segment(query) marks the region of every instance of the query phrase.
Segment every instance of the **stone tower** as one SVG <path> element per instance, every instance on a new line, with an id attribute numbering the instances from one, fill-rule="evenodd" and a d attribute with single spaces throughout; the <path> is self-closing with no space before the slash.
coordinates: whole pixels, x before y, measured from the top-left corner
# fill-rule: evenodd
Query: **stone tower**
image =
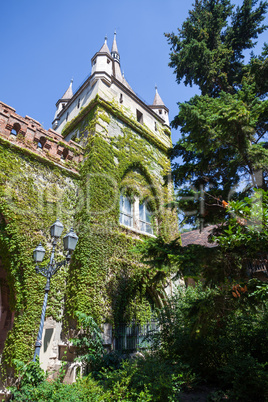
<path id="1" fill-rule="evenodd" d="M 168 240 L 178 236 L 176 213 L 165 207 L 173 198 L 173 187 L 170 177 L 170 163 L 167 152 L 172 147 L 168 111 L 156 89 L 153 105 L 148 105 L 137 96 L 122 74 L 119 53 L 115 33 L 111 51 L 108 46 L 106 37 L 102 48 L 91 58 L 91 74 L 73 94 L 72 83 L 56 104 L 57 110 L 50 130 L 44 130 L 38 122 L 27 116 L 23 119 L 10 107 L 0 102 L 0 160 L 2 164 L 2 185 L 0 196 L 0 214 L 1 277 L 5 278 L 5 294 L 10 293 L 10 306 L 5 302 L 6 315 L 11 317 L 3 354 L 4 364 L 8 367 L 14 357 L 26 360 L 32 358 L 41 310 L 44 281 L 35 274 L 32 259 L 32 251 L 41 240 L 46 249 L 50 248 L 48 229 L 56 218 L 61 218 L 66 228 L 73 226 L 80 239 L 68 268 L 60 270 L 52 281 L 52 288 L 49 296 L 42 350 L 40 356 L 44 369 L 57 367 L 67 346 L 66 340 L 76 333 L 76 312 L 80 311 L 92 316 L 103 329 L 104 344 L 110 349 L 126 346 L 126 339 L 119 339 L 116 328 L 133 323 L 141 325 L 151 320 L 154 306 L 160 306 L 165 295 L 166 281 L 154 282 L 153 275 L 140 260 L 140 256 L 133 251 L 135 245 L 147 238 L 160 235 Z M 67 355 L 71 370 L 72 351 L 69 347 Z"/>

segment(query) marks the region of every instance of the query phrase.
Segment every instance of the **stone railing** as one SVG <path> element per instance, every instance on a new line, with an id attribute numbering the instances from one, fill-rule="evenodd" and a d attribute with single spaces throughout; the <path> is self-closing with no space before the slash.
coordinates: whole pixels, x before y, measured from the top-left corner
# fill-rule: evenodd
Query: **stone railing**
<path id="1" fill-rule="evenodd" d="M 49 160 L 75 172 L 78 172 L 78 166 L 83 158 L 83 151 L 81 146 L 71 140 L 70 142 L 65 141 L 61 134 L 58 133 L 51 129 L 45 130 L 39 122 L 28 116 L 22 117 L 16 113 L 15 109 L 1 102 L 0 103 L 0 137 L 6 140 L 20 148 L 30 151 L 38 156 Z"/>

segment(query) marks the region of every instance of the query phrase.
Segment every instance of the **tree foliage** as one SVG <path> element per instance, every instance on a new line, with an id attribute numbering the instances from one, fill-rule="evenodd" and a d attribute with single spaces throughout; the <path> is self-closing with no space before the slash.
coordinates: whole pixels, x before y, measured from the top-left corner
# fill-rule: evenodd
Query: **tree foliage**
<path id="1" fill-rule="evenodd" d="M 242 6 L 234 8 L 229 0 L 197 0 L 187 19 L 178 31 L 178 35 L 166 34 L 172 50 L 170 65 L 174 70 L 178 84 L 183 80 L 186 85 L 197 84 L 202 95 L 196 95 L 187 102 L 179 104 L 179 113 L 171 123 L 173 127 L 180 128 L 182 136 L 174 148 L 173 158 L 181 157 L 179 162 L 174 161 L 173 168 L 175 183 L 178 187 L 187 186 L 177 194 L 180 196 L 180 206 L 194 211 L 193 202 L 189 201 L 185 202 L 185 196 L 190 196 L 192 191 L 189 187 L 189 183 L 193 186 L 197 200 L 202 197 L 198 192 L 201 185 L 207 191 L 203 194 L 206 207 L 199 213 L 209 222 L 215 221 L 215 215 L 226 216 L 221 203 L 214 200 L 229 200 L 236 191 L 235 188 L 242 178 L 250 182 L 251 187 L 268 189 L 268 138 L 267 134 L 268 120 L 267 81 L 268 76 L 267 45 L 265 45 L 262 54 L 258 56 L 252 54 L 249 63 L 245 63 L 245 50 L 254 48 L 257 37 L 267 28 L 263 23 L 268 3 L 256 0 L 244 0 Z M 186 219 L 191 223 L 196 222 L 197 214 Z"/>
<path id="2" fill-rule="evenodd" d="M 177 82 L 181 82 L 183 78 L 185 85 L 198 84 L 202 94 L 217 97 L 220 91 L 235 93 L 243 75 L 242 71 L 244 66 L 243 61 L 244 57 L 243 50 L 252 49 L 256 43 L 255 39 L 267 28 L 262 23 L 267 7 L 267 1 L 249 0 L 244 0 L 243 5 L 235 9 L 230 0 L 196 0 L 193 9 L 189 12 L 189 16 L 178 31 L 178 36 L 173 33 L 166 35 L 171 46 L 170 65 L 175 71 Z"/>
<path id="3" fill-rule="evenodd" d="M 262 401 L 267 399 L 268 385 L 268 374 L 266 368 L 267 356 L 267 304 L 259 304 L 257 309 L 253 309 L 247 292 L 241 292 L 240 298 L 235 298 L 227 287 L 204 288 L 200 283 L 195 288 L 179 289 L 160 312 L 159 319 L 162 331 L 154 335 L 154 350 L 166 361 L 172 362 L 173 367 L 187 365 L 189 371 L 195 374 L 201 384 L 204 380 L 207 385 L 212 384 L 219 387 L 222 392 L 218 392 L 218 398 L 206 400 L 214 400 Z"/>
<path id="4" fill-rule="evenodd" d="M 175 278 L 182 277 L 186 279 L 190 277 L 196 280 L 203 280 L 203 282 L 211 287 L 225 285 L 227 281 L 232 288 L 233 283 L 246 281 L 251 277 L 258 266 L 267 265 L 268 219 L 268 193 L 260 189 L 255 191 L 254 196 L 247 197 L 240 201 L 233 201 L 228 204 L 226 214 L 227 220 L 221 225 L 214 226 L 210 239 L 212 247 L 203 246 L 198 244 L 193 244 L 183 247 L 178 238 L 167 244 L 161 237 L 149 239 L 143 242 L 139 247 L 144 262 L 149 265 L 149 270 L 154 273 L 154 278 L 159 273 L 168 273 L 174 274 Z"/>

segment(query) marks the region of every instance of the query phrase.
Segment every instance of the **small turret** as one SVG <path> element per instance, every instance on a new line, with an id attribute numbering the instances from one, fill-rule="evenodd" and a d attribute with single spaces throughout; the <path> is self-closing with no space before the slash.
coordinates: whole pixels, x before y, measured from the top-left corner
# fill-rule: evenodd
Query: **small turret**
<path id="1" fill-rule="evenodd" d="M 107 37 L 105 37 L 105 40 L 103 45 L 99 51 L 95 54 L 91 60 L 92 64 L 91 77 L 92 77 L 90 82 L 92 87 L 98 79 L 102 79 L 104 81 L 110 86 L 111 82 L 111 76 L 113 72 L 113 59 L 107 44 Z"/>
<path id="2" fill-rule="evenodd" d="M 169 125 L 169 110 L 165 105 L 160 96 L 157 89 L 157 86 L 155 86 L 155 95 L 153 103 L 153 105 L 149 106 L 150 108 L 154 110 L 154 112 L 158 114 L 164 121 L 166 125 Z"/>
<path id="3" fill-rule="evenodd" d="M 59 120 L 58 116 L 63 109 L 64 109 L 69 101 L 73 96 L 72 86 L 73 80 L 74 79 L 71 79 L 70 84 L 68 88 L 65 92 L 63 96 L 57 101 L 56 105 L 57 109 L 52 124 L 53 129 L 56 129 L 58 125 L 58 120 Z"/>

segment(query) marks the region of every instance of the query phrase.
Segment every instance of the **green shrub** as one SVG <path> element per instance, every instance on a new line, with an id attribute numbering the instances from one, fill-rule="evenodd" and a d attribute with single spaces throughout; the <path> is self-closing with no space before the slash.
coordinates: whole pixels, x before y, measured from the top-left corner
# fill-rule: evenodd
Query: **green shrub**
<path id="1" fill-rule="evenodd" d="M 123 362 L 120 369 L 116 370 L 109 368 L 103 369 L 99 374 L 100 382 L 106 390 L 110 390 L 115 397 L 119 391 L 123 398 L 131 398 L 128 400 L 136 400 L 135 398 L 139 397 L 145 393 L 146 397 L 153 401 L 177 401 L 181 391 L 196 383 L 198 379 L 187 365 L 174 364 L 174 362 L 169 361 L 156 354 L 147 353 L 144 357 L 133 357 L 132 359 Z"/>
<path id="2" fill-rule="evenodd" d="M 76 338 L 71 339 L 72 344 L 77 347 L 76 352 L 78 356 L 77 360 L 82 362 L 84 367 L 84 374 L 88 374 L 90 371 L 95 370 L 99 367 L 104 351 L 102 341 L 102 334 L 100 328 L 92 317 L 85 314 L 81 312 L 77 311 L 76 314 L 80 328 L 80 330 Z"/>
<path id="3" fill-rule="evenodd" d="M 235 400 L 246 402 L 262 402 L 268 399 L 268 374 L 263 365 L 258 363 L 252 356 L 240 355 L 234 354 L 229 360 L 226 366 L 222 368 L 220 376 L 223 386 L 229 387 L 231 386 L 230 396 Z"/>
<path id="4" fill-rule="evenodd" d="M 171 365 L 188 365 L 191 373 L 195 373 L 200 380 L 229 391 L 233 398 L 243 401 L 267 399 L 268 323 L 267 304 L 252 305 L 250 298 L 246 296 L 236 301 L 228 292 L 228 287 L 224 288 L 205 289 L 199 284 L 196 288 L 180 289 L 159 314 L 160 325 L 162 329 L 159 333 L 154 335 L 153 346 L 155 352 Z"/>
<path id="5" fill-rule="evenodd" d="M 44 402 L 48 401 L 53 402 L 75 402 L 79 401 L 84 402 L 88 401 L 91 402 L 99 402 L 109 400 L 109 395 L 104 392 L 92 378 L 89 377 L 85 379 L 80 380 L 73 384 L 65 384 L 58 381 L 49 382 L 45 381 L 35 386 L 30 384 L 26 384 L 18 390 L 13 391 L 13 397 L 16 402 Z"/>

